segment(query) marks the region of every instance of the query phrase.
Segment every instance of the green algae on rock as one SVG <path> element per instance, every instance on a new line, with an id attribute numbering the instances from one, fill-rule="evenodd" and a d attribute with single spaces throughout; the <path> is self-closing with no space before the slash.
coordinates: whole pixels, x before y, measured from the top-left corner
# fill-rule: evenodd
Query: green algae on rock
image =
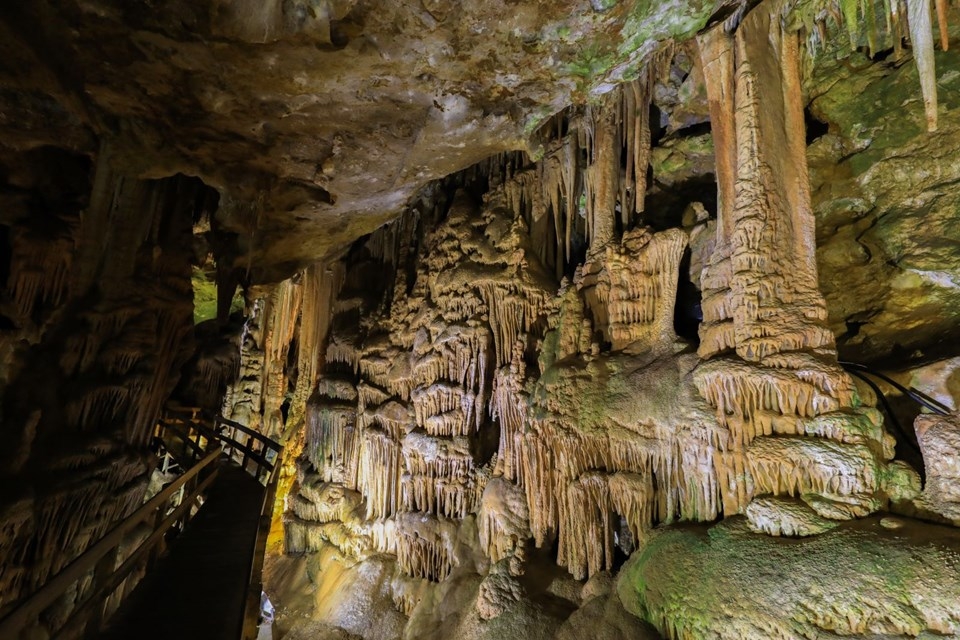
<path id="1" fill-rule="evenodd" d="M 674 640 L 701 638 L 756 640 L 780 637 L 893 636 L 954 635 L 960 628 L 960 531 L 901 518 L 897 529 L 882 527 L 879 516 L 863 520 L 843 523 L 830 531 L 808 538 L 789 540 L 749 532 L 740 519 L 729 520 L 711 527 L 674 527 L 658 531 L 622 569 L 616 589 L 627 611 L 653 623 L 666 636 Z"/>

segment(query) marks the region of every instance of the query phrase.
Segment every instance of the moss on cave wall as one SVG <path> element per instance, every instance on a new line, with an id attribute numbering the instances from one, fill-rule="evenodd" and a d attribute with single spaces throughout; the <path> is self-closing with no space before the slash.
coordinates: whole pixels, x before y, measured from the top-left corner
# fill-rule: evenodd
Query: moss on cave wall
<path id="1" fill-rule="evenodd" d="M 617 591 L 627 610 L 653 623 L 669 638 L 755 639 L 778 637 L 818 637 L 882 635 L 956 634 L 960 629 L 960 571 L 960 532 L 954 529 L 899 519 L 876 517 L 847 523 L 821 535 L 800 539 L 785 539 L 750 533 L 737 518 L 712 527 L 674 527 L 659 532 L 622 568 Z"/>
<path id="2" fill-rule="evenodd" d="M 193 291 L 194 315 L 194 325 L 217 318 L 217 285 L 214 273 L 197 267 L 193 267 L 191 279 Z M 244 301 L 242 291 L 238 288 L 232 299 L 230 309 L 230 315 L 244 310 Z"/>
<path id="3" fill-rule="evenodd" d="M 916 68 L 906 60 L 871 61 L 858 52 L 840 61 L 824 55 L 817 59 L 808 79 L 811 118 L 827 125 L 807 149 L 817 227 L 820 286 L 828 302 L 833 331 L 838 335 L 840 351 L 851 360 L 887 360 L 898 367 L 910 360 L 952 355 L 957 346 L 945 336 L 960 322 L 960 199 L 953 185 L 960 179 L 960 165 L 955 161 L 960 150 L 960 125 L 956 108 L 960 103 L 960 56 L 952 50 L 936 52 L 941 123 L 937 132 L 926 133 Z"/>

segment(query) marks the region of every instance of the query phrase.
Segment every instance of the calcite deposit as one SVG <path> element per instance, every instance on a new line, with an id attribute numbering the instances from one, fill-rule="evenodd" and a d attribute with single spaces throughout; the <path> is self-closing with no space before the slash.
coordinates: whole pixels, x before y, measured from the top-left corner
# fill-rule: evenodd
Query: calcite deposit
<path id="1" fill-rule="evenodd" d="M 915 425 L 917 436 L 925 462 L 926 480 L 923 493 L 916 502 L 920 508 L 931 511 L 955 525 L 960 524 L 960 457 L 960 425 L 955 414 L 948 416 L 937 416 L 926 414 L 918 416 Z"/>
<path id="2" fill-rule="evenodd" d="M 95 168 L 78 158 L 40 150 L 20 156 L 22 196 L 9 200 L 6 219 L 20 230 L 8 236 L 7 277 L 4 299 L 2 418 L 0 428 L 6 443 L 0 468 L 5 480 L 0 532 L 0 606 L 6 606 L 35 591 L 142 502 L 152 464 L 147 448 L 159 411 L 176 386 L 180 371 L 190 356 L 192 329 L 189 249 L 193 217 L 205 200 L 207 189 L 200 181 L 179 176 L 161 180 L 123 180 L 108 147 L 101 150 Z M 37 179 L 47 153 L 60 161 L 63 173 L 47 185 Z M 65 614 L 90 585 L 82 584 L 61 603 L 59 615 Z M 35 198 L 48 198 L 56 207 L 37 213 L 30 209 Z M 83 192 L 88 177 L 92 191 Z"/>
<path id="3" fill-rule="evenodd" d="M 499 156 L 462 174 L 426 203 L 357 245 L 347 256 L 318 393 L 302 464 L 315 466 L 326 485 L 351 492 L 348 515 L 332 501 L 312 518 L 294 497 L 285 529 L 295 552 L 336 545 L 358 561 L 387 551 L 398 558 L 397 576 L 423 580 L 433 608 L 446 596 L 442 585 L 464 571 L 480 571 L 475 609 L 481 621 L 492 621 L 531 596 L 524 581 L 533 548 L 556 548 L 556 563 L 580 579 L 614 569 L 631 553 L 645 554 L 658 526 L 746 515 L 752 535 L 740 524 L 741 536 L 824 537 L 847 521 L 895 506 L 912 513 L 935 502 L 943 515 L 942 475 L 929 476 L 923 496 L 917 472 L 898 460 L 881 412 L 868 405 L 853 379 L 841 368 L 818 281 L 815 225 L 807 172 L 799 35 L 780 21 L 785 5 L 769 3 L 703 31 L 697 42 L 716 153 L 717 220 L 706 227 L 702 204 L 686 228 L 652 229 L 637 194 L 646 191 L 652 146 L 649 115 L 656 88 L 683 50 L 666 46 L 650 58 L 637 80 L 582 111 L 565 114 L 545 128 L 543 157 Z M 700 259 L 703 318 L 698 345 L 677 336 L 677 304 L 685 254 L 693 237 L 703 247 L 704 228 L 717 235 Z M 674 614 L 631 608 L 671 637 L 697 637 L 721 629 L 717 621 L 687 632 Z M 346 545 L 344 525 L 361 532 L 393 528 L 393 536 L 368 535 L 366 546 Z M 465 549 L 454 531 L 476 515 L 477 538 Z M 943 450 L 949 437 L 918 423 L 918 434 L 931 433 L 925 451 Z M 373 288 L 357 286 L 373 273 L 390 274 Z M 404 600 L 402 611 L 415 616 L 418 604 Z M 620 596 L 627 603 L 630 583 L 623 577 Z M 939 469 L 928 452 L 927 474 Z M 478 553 L 490 563 L 476 569 Z"/>
<path id="4" fill-rule="evenodd" d="M 419 2 L 41 0 L 0 9 L 0 427 L 4 440 L 0 471 L 0 620 L 141 503 L 156 460 L 148 451 L 161 412 L 179 404 L 241 423 L 285 444 L 263 587 L 278 608 L 273 637 L 404 639 L 949 637 L 960 634 L 960 487 L 957 358 L 960 321 L 960 226 L 956 11 L 944 0 L 669 1 Z M 91 581 L 84 577 L 24 631 L 26 637 L 55 637 Z"/>

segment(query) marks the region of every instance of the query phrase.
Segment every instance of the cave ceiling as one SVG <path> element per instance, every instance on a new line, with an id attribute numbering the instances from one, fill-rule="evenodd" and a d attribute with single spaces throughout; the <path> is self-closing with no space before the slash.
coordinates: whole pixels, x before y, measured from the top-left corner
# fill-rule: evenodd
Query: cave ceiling
<path id="1" fill-rule="evenodd" d="M 521 150 L 538 159 L 553 115 L 600 102 L 616 84 L 634 79 L 665 43 L 676 42 L 675 63 L 655 85 L 653 103 L 661 121 L 654 135 L 646 213 L 648 223 L 663 229 L 672 210 L 697 199 L 715 214 L 714 152 L 704 87 L 691 40 L 698 31 L 750 6 L 730 1 L 680 0 L 665 3 L 582 0 L 467 2 L 420 0 L 416 2 L 206 0 L 202 1 L 45 0 L 0 8 L 0 142 L 7 150 L 4 169 L 13 185 L 31 170 L 17 165 L 24 151 L 56 146 L 82 157 L 108 153 L 118 172 L 136 178 L 195 175 L 220 193 L 216 227 L 228 237 L 218 256 L 242 271 L 247 282 L 276 282 L 318 259 L 332 256 L 404 211 L 432 183 L 499 153 Z M 802 67 L 812 197 L 816 218 L 820 284 L 842 355 L 859 360 L 936 358 L 955 350 L 949 335 L 960 319 L 960 203 L 951 187 L 959 178 L 955 160 L 960 138 L 955 109 L 958 60 L 954 51 L 935 51 L 940 104 L 938 131 L 926 131 L 921 85 L 911 50 L 877 48 L 862 28 L 851 52 L 841 17 L 813 2 L 795 2 L 787 16 L 807 38 Z M 691 283 L 709 244 L 695 242 Z"/>
<path id="2" fill-rule="evenodd" d="M 368 2 L 352 0 L 222 0 L 154 2 L 111 0 L 66 0 L 5 7 L 0 61 L 3 140 L 7 145 L 22 148 L 52 144 L 94 152 L 97 138 L 108 139 L 123 170 L 143 178 L 181 173 L 198 176 L 221 192 L 221 222 L 240 236 L 241 252 L 262 281 L 288 275 L 295 266 L 331 253 L 397 215 L 423 185 L 505 150 L 530 149 L 530 134 L 554 112 L 603 92 L 636 70 L 639 62 L 664 38 L 692 36 L 724 3 L 686 0 L 665 3 L 555 0 L 550 2 L 419 0 L 415 2 Z"/>

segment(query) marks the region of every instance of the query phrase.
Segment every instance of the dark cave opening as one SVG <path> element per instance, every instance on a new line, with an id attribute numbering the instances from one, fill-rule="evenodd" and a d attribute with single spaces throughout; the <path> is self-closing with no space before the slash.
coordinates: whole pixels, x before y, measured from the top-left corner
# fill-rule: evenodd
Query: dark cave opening
<path id="1" fill-rule="evenodd" d="M 690 274 L 690 266 L 692 255 L 691 249 L 687 247 L 680 265 L 676 299 L 674 310 L 674 329 L 677 336 L 693 344 L 699 344 L 699 327 L 702 320 L 701 293 L 698 283 L 690 279 L 698 274 Z"/>
<path id="2" fill-rule="evenodd" d="M 693 177 L 668 187 L 654 182 L 654 187 L 647 196 L 645 210 L 645 221 L 656 231 L 682 227 L 685 213 L 694 201 L 700 203 L 708 213 L 710 218 L 716 218 L 718 202 L 716 178 L 712 173 Z"/>
<path id="3" fill-rule="evenodd" d="M 804 109 L 804 114 L 806 134 L 806 145 L 810 145 L 825 135 L 829 132 L 829 124 L 817 118 L 813 113 L 809 106 Z"/>

